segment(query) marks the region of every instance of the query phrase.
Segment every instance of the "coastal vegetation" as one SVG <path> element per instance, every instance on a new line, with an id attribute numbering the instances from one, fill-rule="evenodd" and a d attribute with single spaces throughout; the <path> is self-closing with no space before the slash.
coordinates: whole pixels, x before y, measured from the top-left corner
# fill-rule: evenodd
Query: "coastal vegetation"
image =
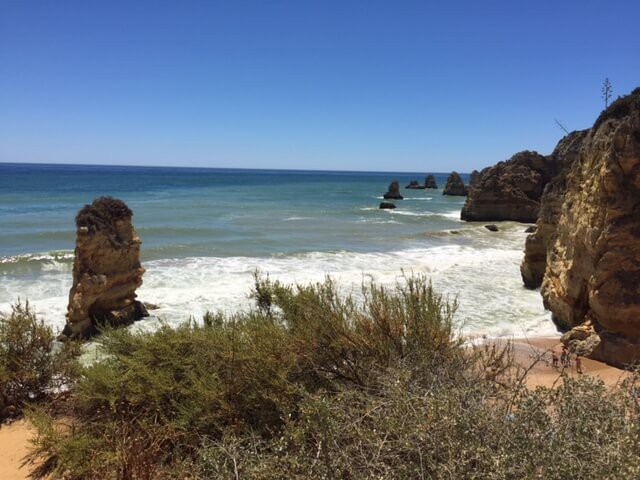
<path id="1" fill-rule="evenodd" d="M 66 363 L 80 369 L 78 382 L 72 380 L 62 400 L 41 402 L 28 413 L 37 430 L 33 453 L 34 475 L 76 479 L 239 478 L 491 478 L 637 478 L 640 473 L 640 441 L 635 376 L 611 392 L 593 378 L 565 379 L 554 389 L 524 387 L 527 372 L 515 365 L 512 347 L 464 342 L 455 326 L 456 301 L 437 294 L 424 277 L 406 277 L 390 289 L 367 283 L 359 296 L 344 296 L 331 278 L 319 284 L 291 286 L 257 276 L 252 295 L 256 306 L 249 311 L 231 316 L 208 313 L 201 322 L 191 321 L 175 329 L 165 325 L 151 333 L 109 329 L 96 339 L 99 359 L 81 368 L 71 356 Z"/>
<path id="2" fill-rule="evenodd" d="M 52 329 L 37 318 L 36 314 L 29 304 L 18 301 L 12 308 L 11 312 L 7 314 L 0 313 L 0 421 L 21 415 L 27 402 L 41 401 L 47 398 L 51 399 L 61 389 L 70 386 L 79 373 L 78 364 L 74 361 L 80 351 L 79 345 L 71 341 L 61 345 L 55 345 Z"/>

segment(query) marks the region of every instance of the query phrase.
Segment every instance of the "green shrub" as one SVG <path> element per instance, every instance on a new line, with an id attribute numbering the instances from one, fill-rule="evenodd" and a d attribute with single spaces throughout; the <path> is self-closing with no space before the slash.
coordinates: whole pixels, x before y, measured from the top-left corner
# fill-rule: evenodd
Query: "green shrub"
<path id="1" fill-rule="evenodd" d="M 496 395 L 486 382 L 449 387 L 419 385 L 410 380 L 411 373 L 402 369 L 386 374 L 387 383 L 374 394 L 352 389 L 342 391 L 335 395 L 310 394 L 301 402 L 300 417 L 288 422 L 281 436 L 271 441 L 249 435 L 240 436 L 231 432 L 216 441 L 207 440 L 203 443 L 195 476 L 199 478 L 324 479 L 540 479 L 592 478 L 607 479 L 640 478 L 637 407 L 626 389 L 609 394 L 602 384 L 586 378 L 565 381 L 556 391 L 540 388 L 534 391 L 522 389 L 512 398 L 515 391 L 511 389 Z"/>
<path id="2" fill-rule="evenodd" d="M 78 348 L 76 344 L 68 344 L 58 349 L 54 348 L 54 336 L 52 330 L 36 317 L 28 302 L 24 304 L 19 302 L 12 306 L 10 314 L 0 314 L 0 420 L 21 415 L 26 402 L 39 400 L 66 385 L 77 372 L 77 366 L 74 359 L 77 354 Z"/>
<path id="3" fill-rule="evenodd" d="M 63 420 L 42 408 L 31 415 L 39 433 L 32 459 L 41 462 L 37 474 L 63 478 L 155 479 L 159 478 L 360 479 L 424 478 L 497 479 L 540 478 L 639 478 L 638 406 L 630 386 L 611 392 L 590 379 L 568 380 L 557 390 L 523 388 L 523 374 L 514 366 L 512 347 L 464 345 L 454 329 L 455 304 L 438 295 L 423 277 L 405 278 L 393 290 L 367 284 L 358 298 L 340 295 L 333 281 L 307 286 L 289 286 L 257 277 L 254 295 L 258 307 L 254 311 L 226 318 L 208 313 L 199 327 L 193 321 L 174 329 L 164 326 L 154 333 L 135 333 L 126 330 L 110 331 L 97 339 L 104 358 L 86 369 L 68 401 Z"/>

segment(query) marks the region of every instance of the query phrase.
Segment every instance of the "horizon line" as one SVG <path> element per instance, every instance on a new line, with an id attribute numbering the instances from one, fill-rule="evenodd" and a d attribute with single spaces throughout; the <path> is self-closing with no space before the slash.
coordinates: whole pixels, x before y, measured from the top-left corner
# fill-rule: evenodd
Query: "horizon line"
<path id="1" fill-rule="evenodd" d="M 214 167 L 190 166 L 141 165 L 113 164 L 94 164 L 72 163 L 29 162 L 10 162 L 0 161 L 0 166 L 5 165 L 36 166 L 83 167 L 118 167 L 148 169 L 156 168 L 177 169 L 208 170 L 249 171 L 278 172 L 320 173 L 349 173 L 404 174 L 432 174 L 447 175 L 454 172 L 464 175 L 468 175 L 472 172 L 460 172 L 453 170 L 449 172 L 426 171 L 394 171 L 372 170 L 333 170 L 311 169 L 262 168 L 238 167 Z"/>

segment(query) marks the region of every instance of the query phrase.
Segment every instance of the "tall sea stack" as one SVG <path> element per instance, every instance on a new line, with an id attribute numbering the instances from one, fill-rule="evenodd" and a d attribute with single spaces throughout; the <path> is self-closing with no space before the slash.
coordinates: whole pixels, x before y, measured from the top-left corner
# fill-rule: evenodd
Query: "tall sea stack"
<path id="1" fill-rule="evenodd" d="M 66 325 L 62 337 L 73 338 L 85 338 L 96 332 L 96 326 L 107 324 L 115 326 L 127 325 L 148 315 L 144 306 L 137 300 L 135 291 L 142 283 L 142 277 L 145 270 L 140 265 L 140 249 L 141 241 L 132 224 L 132 212 L 123 201 L 107 197 L 101 197 L 80 210 L 76 217 L 77 234 L 73 272 L 73 283 L 70 291 Z"/>
<path id="2" fill-rule="evenodd" d="M 398 181 L 394 180 L 389 185 L 388 190 L 383 196 L 384 199 L 398 200 L 402 200 L 404 198 L 403 197 L 400 193 L 400 186 Z"/>
<path id="3" fill-rule="evenodd" d="M 443 195 L 458 196 L 466 196 L 468 192 L 467 188 L 464 183 L 461 177 L 458 173 L 454 171 L 448 176 L 446 185 L 443 191 Z"/>
<path id="4" fill-rule="evenodd" d="M 428 189 L 438 189 L 437 184 L 435 178 L 432 174 L 429 174 L 425 179 L 425 188 Z"/>

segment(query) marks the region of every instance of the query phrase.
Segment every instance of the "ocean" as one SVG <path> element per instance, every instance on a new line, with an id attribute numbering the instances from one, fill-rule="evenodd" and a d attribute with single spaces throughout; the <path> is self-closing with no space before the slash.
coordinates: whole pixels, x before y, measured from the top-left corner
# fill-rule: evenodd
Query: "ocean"
<path id="1" fill-rule="evenodd" d="M 193 317 L 197 319 L 207 310 L 231 313 L 252 307 L 249 295 L 255 270 L 287 283 L 321 282 L 328 275 L 337 280 L 345 292 L 357 294 L 363 282 L 374 281 L 391 285 L 412 273 L 426 275 L 440 293 L 459 300 L 458 321 L 463 333 L 493 337 L 554 335 L 555 329 L 538 293 L 523 288 L 519 272 L 527 226 L 512 222 L 500 222 L 500 232 L 491 233 L 480 223 L 461 222 L 458 217 L 465 198 L 441 195 L 447 174 L 435 173 L 439 190 L 401 190 L 406 199 L 396 202 L 397 210 L 377 209 L 390 180 L 398 180 L 403 188 L 412 179 L 422 183 L 427 173 L 297 171 L 66 165 L 0 164 L 0 311 L 7 311 L 16 300 L 28 300 L 41 318 L 58 332 L 63 328 L 71 280 L 75 234 L 74 218 L 79 209 L 97 197 L 108 195 L 124 200 L 134 212 L 133 222 L 142 240 L 142 262 L 147 271 L 137 297 L 158 306 L 153 317 L 137 322 L 136 328 L 153 329 L 162 321 L 174 325 Z"/>

